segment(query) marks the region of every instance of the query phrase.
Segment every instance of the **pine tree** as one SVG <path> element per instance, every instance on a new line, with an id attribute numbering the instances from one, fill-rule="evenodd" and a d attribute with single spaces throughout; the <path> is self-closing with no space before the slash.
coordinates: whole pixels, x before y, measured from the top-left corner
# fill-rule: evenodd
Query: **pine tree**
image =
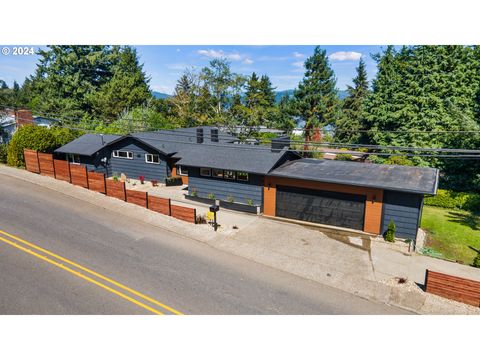
<path id="1" fill-rule="evenodd" d="M 357 68 L 356 67 L 357 74 L 353 81 L 354 86 L 347 86 L 348 95 L 344 100 L 342 106 L 342 115 L 338 120 L 336 124 L 336 131 L 335 138 L 337 142 L 352 143 L 357 143 L 360 139 L 360 134 L 358 130 L 363 128 L 365 123 L 364 119 L 366 115 L 365 110 L 365 102 L 369 92 L 365 61 L 361 59 Z"/>
<path id="2" fill-rule="evenodd" d="M 333 71 L 330 67 L 326 51 L 317 46 L 314 51 L 314 54 L 305 61 L 305 66 L 306 70 L 303 79 L 294 93 L 294 104 L 297 114 L 305 123 L 305 138 L 306 142 L 310 141 L 314 128 L 334 124 L 337 118 L 339 101 L 337 96 L 336 85 L 336 79 Z"/>
<path id="3" fill-rule="evenodd" d="M 262 76 L 259 83 L 260 87 L 260 92 L 262 96 L 262 101 L 263 99 L 262 105 L 265 107 L 273 107 L 275 104 L 275 88 L 273 87 L 269 77 L 266 75 L 262 75 Z"/>

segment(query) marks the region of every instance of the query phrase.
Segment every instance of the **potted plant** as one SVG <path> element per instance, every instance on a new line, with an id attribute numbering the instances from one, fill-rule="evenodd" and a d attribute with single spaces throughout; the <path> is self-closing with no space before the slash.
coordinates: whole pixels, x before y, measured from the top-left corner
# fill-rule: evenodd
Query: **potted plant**
<path id="1" fill-rule="evenodd" d="M 198 193 L 198 190 L 195 188 L 193 188 L 191 192 L 191 195 L 195 197 L 197 197 Z"/>
<path id="2" fill-rule="evenodd" d="M 117 173 L 114 173 L 112 179 L 113 177 L 113 181 L 118 182 L 119 181 L 119 177 Z"/>
<path id="3" fill-rule="evenodd" d="M 140 183 L 143 184 L 144 184 L 145 176 L 141 175 L 142 176 L 139 176 Z"/>

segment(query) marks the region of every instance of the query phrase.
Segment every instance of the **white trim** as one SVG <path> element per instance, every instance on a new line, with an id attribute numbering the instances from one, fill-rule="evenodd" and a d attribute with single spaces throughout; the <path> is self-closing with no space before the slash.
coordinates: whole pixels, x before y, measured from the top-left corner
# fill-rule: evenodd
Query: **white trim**
<path id="1" fill-rule="evenodd" d="M 112 156 L 115 158 L 129 159 L 133 159 L 133 152 L 124 150 L 113 150 L 112 152 Z M 127 154 L 127 157 L 118 155 L 121 152 L 123 152 Z"/>
<path id="2" fill-rule="evenodd" d="M 177 168 L 177 175 L 184 176 L 188 176 L 188 168 L 185 169 L 185 166 L 183 169 L 181 165 L 178 165 Z"/>
<path id="3" fill-rule="evenodd" d="M 154 154 L 146 153 L 145 156 L 145 162 L 151 164 L 160 164 L 160 159 L 159 154 Z M 158 160 L 159 161 L 154 161 L 154 156 L 156 156 Z M 150 155 L 152 158 L 151 162 L 150 160 L 149 162 L 148 158 Z"/>

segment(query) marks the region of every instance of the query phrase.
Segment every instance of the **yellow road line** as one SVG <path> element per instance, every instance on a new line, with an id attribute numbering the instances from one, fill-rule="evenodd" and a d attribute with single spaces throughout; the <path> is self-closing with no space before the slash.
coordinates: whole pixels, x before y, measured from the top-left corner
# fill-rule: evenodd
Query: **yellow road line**
<path id="1" fill-rule="evenodd" d="M 0 230 L 0 233 L 7 236 L 44 253 L 49 255 L 57 259 L 69 264 L 110 283 L 137 296 L 169 311 L 175 314 L 179 315 L 183 315 L 182 313 L 152 298 L 147 296 L 116 281 L 100 274 L 94 271 L 84 267 L 72 261 L 49 251 L 27 241 L 14 235 L 8 233 L 4 231 Z"/>
<path id="2" fill-rule="evenodd" d="M 60 268 L 75 275 L 96 285 L 121 297 L 133 303 L 158 315 L 164 315 L 161 312 L 126 295 L 93 279 L 81 273 L 71 269 L 62 264 L 56 262 L 52 260 L 47 257 L 37 253 L 31 250 L 17 244 L 7 239 L 0 237 L 0 241 L 2 241 L 36 257 Z"/>

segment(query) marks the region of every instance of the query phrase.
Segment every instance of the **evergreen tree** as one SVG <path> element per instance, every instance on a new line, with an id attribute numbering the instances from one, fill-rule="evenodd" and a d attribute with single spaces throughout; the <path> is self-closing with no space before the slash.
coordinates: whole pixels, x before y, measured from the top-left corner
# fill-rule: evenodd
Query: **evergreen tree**
<path id="1" fill-rule="evenodd" d="M 310 141 L 314 128 L 321 127 L 335 123 L 338 112 L 338 100 L 336 88 L 336 79 L 333 71 L 330 67 L 326 51 L 317 46 L 314 51 L 314 54 L 305 61 L 305 73 L 303 79 L 294 93 L 294 102 L 297 114 L 305 123 L 305 138 L 306 142 Z"/>
<path id="2" fill-rule="evenodd" d="M 273 107 L 275 104 L 275 89 L 272 85 L 271 81 L 267 75 L 262 75 L 262 76 L 259 83 L 260 91 L 260 92 L 262 96 L 263 103 L 262 104 L 267 107 Z"/>
<path id="3" fill-rule="evenodd" d="M 360 134 L 358 130 L 363 128 L 365 124 L 364 120 L 366 115 L 365 108 L 365 102 L 369 92 L 365 61 L 361 59 L 357 68 L 356 67 L 357 74 L 353 81 L 354 86 L 347 86 L 348 95 L 344 100 L 342 106 L 342 116 L 337 120 L 336 129 L 335 140 L 339 142 L 350 143 L 357 143 L 360 139 Z"/>

